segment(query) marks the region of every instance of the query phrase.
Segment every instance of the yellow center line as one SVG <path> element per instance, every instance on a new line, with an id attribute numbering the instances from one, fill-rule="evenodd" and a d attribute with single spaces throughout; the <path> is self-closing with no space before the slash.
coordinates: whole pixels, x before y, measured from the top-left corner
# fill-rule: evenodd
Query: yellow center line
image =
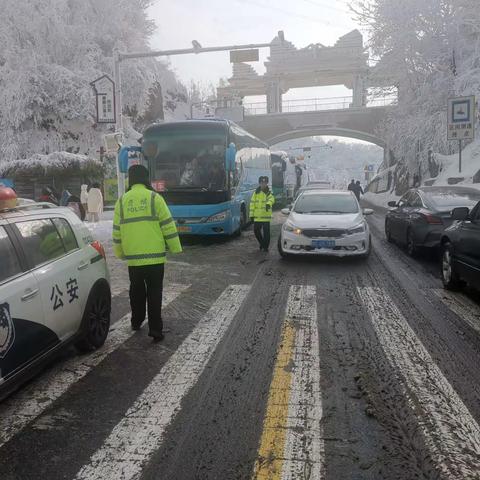
<path id="1" fill-rule="evenodd" d="M 281 478 L 282 472 L 287 423 L 292 379 L 291 364 L 293 358 L 296 330 L 287 319 L 283 324 L 281 341 L 278 351 L 268 398 L 267 408 L 260 445 L 252 479 L 261 480 L 276 480 Z"/>

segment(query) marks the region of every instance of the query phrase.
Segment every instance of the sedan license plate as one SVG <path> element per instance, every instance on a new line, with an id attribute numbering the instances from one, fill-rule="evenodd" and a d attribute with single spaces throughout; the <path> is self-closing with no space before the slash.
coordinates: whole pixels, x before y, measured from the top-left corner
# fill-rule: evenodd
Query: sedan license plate
<path id="1" fill-rule="evenodd" d="M 333 249 L 335 246 L 335 241 L 333 240 L 313 240 L 312 243 L 312 247 L 317 249 L 322 248 Z"/>
<path id="2" fill-rule="evenodd" d="M 192 228 L 188 226 L 177 226 L 177 231 L 180 233 L 188 233 L 192 231 Z"/>

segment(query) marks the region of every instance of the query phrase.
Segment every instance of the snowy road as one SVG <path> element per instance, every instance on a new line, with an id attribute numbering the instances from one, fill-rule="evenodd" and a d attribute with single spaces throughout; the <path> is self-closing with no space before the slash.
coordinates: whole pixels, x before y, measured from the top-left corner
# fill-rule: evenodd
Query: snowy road
<path id="1" fill-rule="evenodd" d="M 374 248 L 369 260 L 331 259 L 282 261 L 273 247 L 268 255 L 258 252 L 251 229 L 235 240 L 186 240 L 184 255 L 172 257 L 166 271 L 164 316 L 167 332 L 164 343 L 151 344 L 144 328 L 134 335 L 128 328 L 128 280 L 125 265 L 111 257 L 110 220 L 89 227 L 107 246 L 113 291 L 112 330 L 104 348 L 90 355 L 78 356 L 73 350 L 0 405 L 0 470 L 2 480 L 73 479 L 164 479 L 168 480 L 211 479 L 356 479 L 438 479 L 467 480 L 480 478 L 480 296 L 474 292 L 444 293 L 434 256 L 415 261 L 383 238 L 383 214 L 379 211 L 370 217 Z"/>

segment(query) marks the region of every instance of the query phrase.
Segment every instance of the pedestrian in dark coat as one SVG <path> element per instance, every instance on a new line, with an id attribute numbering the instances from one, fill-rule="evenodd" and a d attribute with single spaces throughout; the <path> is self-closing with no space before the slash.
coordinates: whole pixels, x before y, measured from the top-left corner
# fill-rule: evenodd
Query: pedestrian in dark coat
<path id="1" fill-rule="evenodd" d="M 364 192 L 361 186 L 360 181 L 356 181 L 356 182 L 352 188 L 352 190 L 357 198 L 358 201 L 360 201 L 360 195 L 363 195 L 364 193 Z"/>

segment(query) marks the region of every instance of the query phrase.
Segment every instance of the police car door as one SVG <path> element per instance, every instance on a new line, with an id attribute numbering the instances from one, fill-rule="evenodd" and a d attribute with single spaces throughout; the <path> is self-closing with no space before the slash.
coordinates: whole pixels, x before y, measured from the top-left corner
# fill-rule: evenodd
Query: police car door
<path id="1" fill-rule="evenodd" d="M 39 284 L 46 326 L 56 333 L 59 339 L 63 341 L 77 332 L 81 321 L 81 311 L 79 297 L 79 288 L 77 264 L 79 260 L 68 251 L 54 223 L 54 219 L 44 218 L 17 222 L 15 225 L 18 229 L 22 246 L 28 261 Z"/>
<path id="2" fill-rule="evenodd" d="M 44 319 L 39 286 L 33 274 L 25 272 L 26 268 L 20 261 L 19 253 L 15 247 L 13 232 L 7 225 L 0 225 L 0 384 L 7 378 L 19 370 L 36 357 L 53 346 L 56 341 L 56 336 L 43 327 Z"/>

